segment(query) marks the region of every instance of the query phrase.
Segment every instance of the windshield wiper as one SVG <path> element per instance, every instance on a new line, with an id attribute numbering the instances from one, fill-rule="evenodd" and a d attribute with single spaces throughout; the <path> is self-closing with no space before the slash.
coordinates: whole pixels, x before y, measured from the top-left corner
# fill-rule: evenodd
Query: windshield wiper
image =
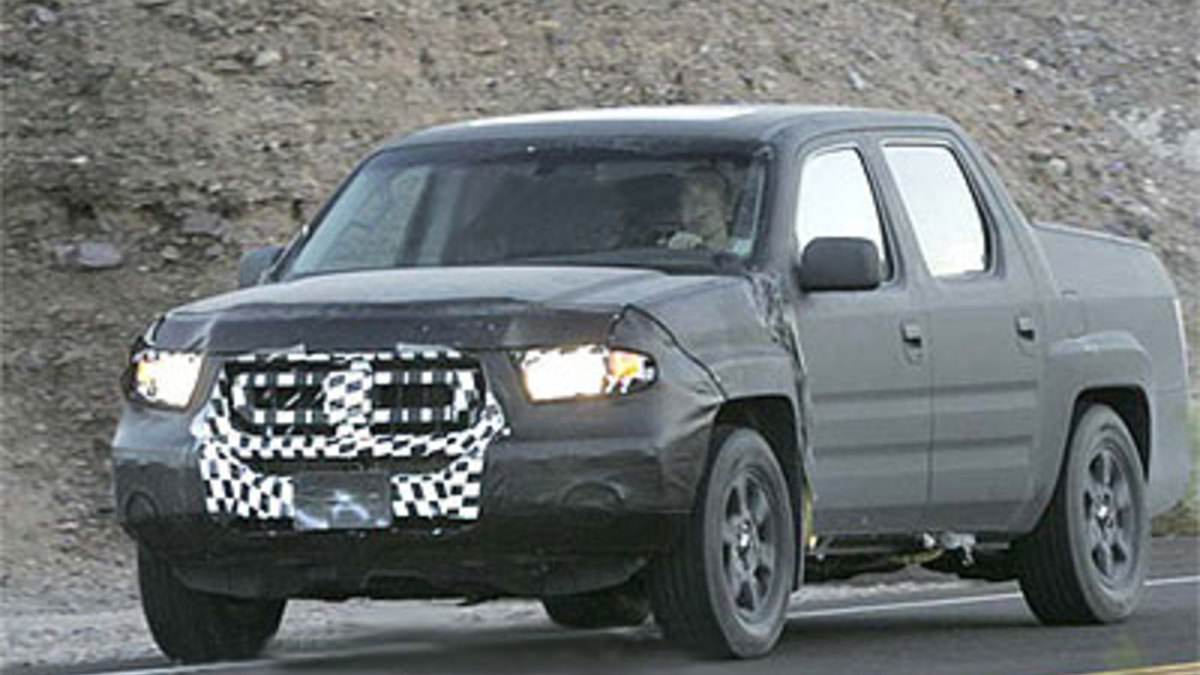
<path id="1" fill-rule="evenodd" d="M 739 272 L 744 270 L 744 262 L 741 257 L 727 252 L 689 251 L 678 251 L 659 249 L 630 249 L 612 253 L 566 254 L 528 256 L 492 261 L 487 264 L 495 266 L 514 265 L 547 265 L 566 264 L 658 269 L 665 271 Z"/>

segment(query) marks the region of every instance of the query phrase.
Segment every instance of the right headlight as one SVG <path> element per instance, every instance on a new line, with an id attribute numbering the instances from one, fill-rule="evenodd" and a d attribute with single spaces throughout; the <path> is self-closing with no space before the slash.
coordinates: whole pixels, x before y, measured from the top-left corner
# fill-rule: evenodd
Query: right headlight
<path id="1" fill-rule="evenodd" d="M 129 384 L 130 394 L 148 403 L 176 409 L 183 409 L 189 404 L 199 381 L 203 359 L 199 353 L 169 351 L 145 348 L 133 354 Z"/>
<path id="2" fill-rule="evenodd" d="M 611 348 L 601 345 L 584 345 L 580 346 L 528 350 L 517 354 L 517 360 L 526 394 L 534 402 L 588 398 L 624 394 L 649 386 L 656 378 L 656 368 L 651 357 L 634 351 Z"/>

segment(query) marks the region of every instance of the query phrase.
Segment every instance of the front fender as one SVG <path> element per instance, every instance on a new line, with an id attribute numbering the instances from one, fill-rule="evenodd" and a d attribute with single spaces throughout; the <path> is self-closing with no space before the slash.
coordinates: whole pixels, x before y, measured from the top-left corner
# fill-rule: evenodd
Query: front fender
<path id="1" fill-rule="evenodd" d="M 664 294 L 641 303 L 631 313 L 644 314 L 669 334 L 676 345 L 709 373 L 726 401 L 766 397 L 781 397 L 788 400 L 794 413 L 802 476 L 811 464 L 806 431 L 809 427 L 807 416 L 812 409 L 807 399 L 804 361 L 790 322 L 786 320 L 786 304 L 780 280 L 770 274 L 752 273 L 742 277 L 729 277 L 706 286 L 693 288 L 689 293 Z"/>

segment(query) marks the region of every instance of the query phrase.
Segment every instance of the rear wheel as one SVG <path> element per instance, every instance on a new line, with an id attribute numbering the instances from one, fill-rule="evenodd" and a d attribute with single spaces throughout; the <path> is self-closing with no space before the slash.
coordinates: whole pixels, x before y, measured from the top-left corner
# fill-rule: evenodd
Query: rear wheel
<path id="1" fill-rule="evenodd" d="M 138 557 L 138 575 L 144 613 L 156 643 L 169 658 L 187 663 L 248 659 L 258 655 L 267 642 L 278 630 L 286 604 L 286 600 L 248 600 L 200 592 L 184 586 L 175 576 L 168 562 L 142 549 Z"/>
<path id="2" fill-rule="evenodd" d="M 702 655 L 721 658 L 752 658 L 768 654 L 781 635 L 795 575 L 796 535 L 786 480 L 768 444 L 760 434 L 749 428 L 717 427 L 713 437 L 713 459 L 693 516 L 680 545 L 653 565 L 649 579 L 653 612 L 668 639 Z"/>
<path id="3" fill-rule="evenodd" d="M 542 599 L 543 606 L 553 622 L 562 627 L 578 629 L 590 629 L 639 626 L 645 622 L 650 613 L 649 600 L 641 579 L 636 579 L 620 586 L 583 594 L 548 596 Z"/>
<path id="4" fill-rule="evenodd" d="M 1075 424 L 1063 471 L 1051 503 L 1034 532 L 1016 544 L 1020 585 L 1030 609 L 1045 624 L 1107 623 L 1124 619 L 1134 611 L 1144 592 L 1150 527 L 1145 498 L 1144 472 L 1135 441 L 1121 417 L 1108 406 L 1096 404 L 1085 409 Z"/>

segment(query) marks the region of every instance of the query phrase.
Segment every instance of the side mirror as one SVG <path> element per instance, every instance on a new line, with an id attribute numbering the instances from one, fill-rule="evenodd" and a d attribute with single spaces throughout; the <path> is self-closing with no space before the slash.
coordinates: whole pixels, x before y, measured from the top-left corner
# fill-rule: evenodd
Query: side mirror
<path id="1" fill-rule="evenodd" d="M 249 250 L 240 257 L 238 268 L 238 288 L 245 288 L 257 285 L 266 271 L 276 262 L 283 251 L 285 247 L 277 245 L 270 245 Z"/>
<path id="2" fill-rule="evenodd" d="M 804 249 L 799 268 L 799 284 L 803 291 L 846 291 L 871 290 L 880 286 L 882 274 L 878 249 L 874 243 L 866 239 L 843 237 L 814 238 Z"/>

